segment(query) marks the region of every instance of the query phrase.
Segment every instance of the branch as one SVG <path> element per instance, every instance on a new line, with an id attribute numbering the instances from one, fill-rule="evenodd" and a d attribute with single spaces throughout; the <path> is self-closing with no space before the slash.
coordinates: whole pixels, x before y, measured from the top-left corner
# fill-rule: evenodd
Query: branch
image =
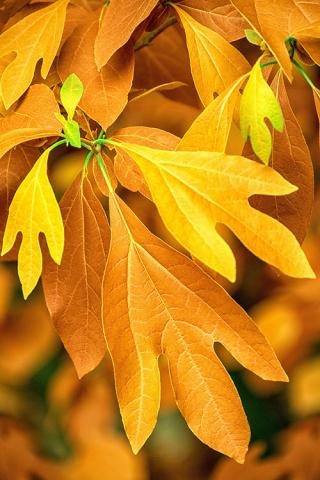
<path id="1" fill-rule="evenodd" d="M 142 38 L 137 41 L 134 47 L 134 50 L 137 51 L 147 46 L 150 46 L 153 40 L 165 30 L 169 27 L 177 22 L 177 20 L 175 16 L 170 16 L 166 21 L 162 23 L 159 27 L 152 31 L 148 33 Z"/>

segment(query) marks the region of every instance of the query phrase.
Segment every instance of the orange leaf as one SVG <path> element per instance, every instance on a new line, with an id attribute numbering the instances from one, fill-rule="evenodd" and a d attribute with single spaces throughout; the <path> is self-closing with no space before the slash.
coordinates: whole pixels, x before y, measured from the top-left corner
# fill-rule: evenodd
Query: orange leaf
<path id="1" fill-rule="evenodd" d="M 300 126 L 290 105 L 283 77 L 280 75 L 275 78 L 271 86 L 280 103 L 284 118 L 284 131 L 280 133 L 273 129 L 272 134 L 272 140 L 273 146 L 270 161 L 270 166 L 280 173 L 283 177 L 291 183 L 297 186 L 299 189 L 288 196 L 281 197 L 273 196 L 255 196 L 249 202 L 256 208 L 278 220 L 286 226 L 294 233 L 301 244 L 304 239 L 310 224 L 314 193 L 313 167 L 309 150 L 304 137 Z M 251 148 L 247 145 L 243 155 L 249 158 L 254 158 Z"/>
<path id="2" fill-rule="evenodd" d="M 130 38 L 136 28 L 151 12 L 158 2 L 158 0 L 129 0 L 118 0 L 116 2 L 112 0 L 102 13 L 102 19 L 96 39 L 94 48 L 96 63 L 99 70 L 108 63 L 113 54 L 123 46 Z"/>
<path id="3" fill-rule="evenodd" d="M 63 82 L 72 73 L 76 74 L 82 82 L 84 87 L 84 91 L 79 105 L 90 117 L 96 121 L 105 129 L 115 121 L 126 105 L 128 100 L 128 94 L 132 85 L 134 63 L 133 50 L 131 45 L 126 45 L 113 56 L 109 63 L 102 68 L 99 72 L 96 66 L 94 58 L 94 43 L 98 30 L 99 18 L 96 12 L 88 14 L 84 22 L 74 32 L 64 46 L 61 54 L 59 58 L 58 69 L 59 74 Z"/>
<path id="4" fill-rule="evenodd" d="M 142 145 L 165 150 L 175 150 L 179 141 L 178 137 L 163 130 L 147 127 L 126 127 L 113 133 L 112 138 L 115 140 Z M 116 154 L 114 162 L 115 173 L 120 183 L 129 190 L 134 192 L 138 191 L 151 200 L 151 195 L 142 173 L 139 167 L 123 149 L 116 149 Z"/>
<path id="5" fill-rule="evenodd" d="M 184 0 L 178 5 L 183 8 L 193 18 L 207 27 L 217 32 L 230 42 L 244 38 L 244 30 L 247 25 L 245 21 L 240 14 L 230 2 L 229 0 L 215 0 L 214 2 L 210 2 L 210 0 Z"/>
<path id="6" fill-rule="evenodd" d="M 97 366 L 105 352 L 105 344 L 100 313 L 101 284 L 109 243 L 109 228 L 105 212 L 94 194 L 90 183 L 88 179 L 79 175 L 61 200 L 61 210 L 65 228 L 65 247 L 60 267 L 48 258 L 44 265 L 43 282 L 47 305 L 59 334 L 75 365 L 79 378 Z"/>
<path id="7" fill-rule="evenodd" d="M 3 73 L 0 80 L 1 94 L 6 108 L 9 108 L 28 88 L 32 80 L 37 62 L 42 58 L 41 76 L 46 78 L 58 50 L 61 41 L 64 25 L 67 5 L 69 0 L 58 0 L 51 5 L 27 16 L 7 30 L 2 33 L 0 37 L 0 58 L 14 52 L 17 54 L 13 61 L 9 64 Z"/>
<path id="8" fill-rule="evenodd" d="M 52 91 L 45 85 L 32 85 L 27 94 L 21 103 L 14 112 L 10 113 L 5 117 L 0 119 L 0 158 L 13 147 L 21 143 L 40 138 L 50 136 L 57 136 L 61 130 L 61 126 L 55 117 L 55 113 L 60 111 Z"/>
<path id="9" fill-rule="evenodd" d="M 222 343 L 238 361 L 265 379 L 281 381 L 287 378 L 269 345 L 252 321 L 224 290 L 189 259 L 171 248 L 149 232 L 124 203 L 113 192 L 110 196 L 110 214 L 112 230 L 111 247 L 105 274 L 103 292 L 103 317 L 108 346 L 113 360 L 117 393 L 124 425 L 134 451 L 139 450 L 154 428 L 159 407 L 160 391 L 158 357 L 162 352 L 166 355 L 178 405 L 192 431 L 206 444 L 242 462 L 246 451 L 249 438 L 249 428 L 236 390 L 229 376 L 213 350 L 213 342 Z"/>

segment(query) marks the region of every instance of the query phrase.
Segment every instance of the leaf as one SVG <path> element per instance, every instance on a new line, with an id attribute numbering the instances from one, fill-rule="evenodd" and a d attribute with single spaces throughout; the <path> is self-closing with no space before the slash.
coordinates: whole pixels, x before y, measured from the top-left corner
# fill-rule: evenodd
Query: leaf
<path id="1" fill-rule="evenodd" d="M 130 0 L 130 3 L 126 0 L 112 0 L 108 6 L 104 9 L 100 26 L 95 42 L 94 51 L 96 62 L 99 70 L 108 63 L 113 54 L 117 51 L 127 42 L 138 25 L 147 18 L 153 9 L 157 4 L 159 0 Z"/>
<path id="2" fill-rule="evenodd" d="M 94 43 L 98 29 L 99 18 L 96 12 L 92 13 L 88 13 L 82 25 L 77 28 L 64 46 L 59 58 L 58 69 L 59 74 L 63 82 L 71 73 L 77 74 L 82 83 L 84 88 L 83 95 L 78 106 L 90 117 L 96 121 L 105 129 L 115 121 L 126 105 L 128 100 L 128 94 L 132 85 L 134 61 L 132 45 L 126 45 L 114 55 L 110 62 L 99 72 L 96 66 L 94 58 Z"/>
<path id="3" fill-rule="evenodd" d="M 138 93 L 137 95 L 130 99 L 130 103 L 131 103 L 140 99 L 147 95 L 148 95 L 154 92 L 175 90 L 175 89 L 186 86 L 186 84 L 182 82 L 177 81 L 173 81 L 171 82 L 170 82 L 154 86 L 154 87 L 143 91 L 142 93 Z"/>
<path id="4" fill-rule="evenodd" d="M 272 139 L 271 134 L 264 120 L 268 118 L 275 129 L 280 132 L 283 132 L 284 122 L 283 115 L 279 104 L 272 90 L 263 77 L 261 70 L 259 59 L 253 67 L 248 81 L 246 85 L 241 99 L 240 108 L 240 127 L 242 136 L 246 140 L 250 135 L 251 144 L 254 151 L 259 158 L 267 165 L 272 151 Z"/>
<path id="5" fill-rule="evenodd" d="M 96 367 L 105 354 L 106 346 L 102 328 L 101 313 L 101 289 L 102 279 L 107 257 L 110 236 L 108 223 L 106 215 L 100 203 L 94 193 L 88 178 L 79 174 L 61 200 L 60 206 L 65 230 L 65 247 L 59 267 L 47 257 L 42 278 L 46 302 L 57 331 L 74 363 L 79 377 L 81 377 Z"/>
<path id="6" fill-rule="evenodd" d="M 0 39 L 0 58 L 13 52 L 17 53 L 15 59 L 10 63 L 1 76 L 0 87 L 0 91 L 6 108 L 9 108 L 28 88 L 32 80 L 37 62 L 42 58 L 41 76 L 46 79 L 60 44 L 64 26 L 67 5 L 69 0 L 58 0 L 51 5 L 32 14 L 26 17 L 1 34 Z"/>
<path id="7" fill-rule="evenodd" d="M 77 122 L 73 120 L 65 120 L 63 124 L 63 130 L 65 134 L 67 142 L 72 146 L 76 148 L 81 148 L 81 137 L 80 130 L 79 126 Z"/>
<path id="8" fill-rule="evenodd" d="M 293 234 L 279 222 L 252 208 L 247 199 L 254 194 L 273 195 L 286 195 L 297 189 L 272 169 L 242 157 L 213 152 L 174 152 L 152 149 L 147 147 L 130 144 L 120 144 L 140 167 L 150 190 L 152 197 L 167 228 L 190 253 L 205 264 L 230 280 L 234 282 L 236 269 L 234 256 L 230 248 L 215 229 L 218 222 L 227 225 L 240 240 L 258 257 L 276 267 L 286 274 L 296 277 L 314 278 L 314 274 L 299 244 Z"/>
<path id="9" fill-rule="evenodd" d="M 144 145 L 152 148 L 156 148 L 162 150 L 175 150 L 179 141 L 178 137 L 167 132 L 159 129 L 147 127 L 127 127 L 114 132 L 111 138 L 115 140 L 140 145 Z M 138 191 L 151 200 L 151 196 L 150 192 L 139 167 L 123 149 L 116 149 L 116 155 L 114 161 L 114 165 L 115 173 L 120 183 L 126 188 L 134 192 Z"/>
<path id="10" fill-rule="evenodd" d="M 189 64 L 189 58 L 182 29 L 177 25 L 172 25 L 155 38 L 148 48 L 143 48 L 135 52 L 135 70 L 134 85 L 138 88 L 152 88 L 160 84 L 169 83 L 175 81 L 180 81 L 188 86 L 173 92 L 166 92 L 165 96 L 193 105 L 199 102 L 197 93 L 195 90 Z"/>
<path id="11" fill-rule="evenodd" d="M 181 140 L 176 150 L 187 151 L 202 151 L 225 152 L 228 140 L 234 112 L 237 101 L 239 98 L 239 90 L 245 78 L 245 75 L 238 80 L 229 88 L 213 100 L 194 121 Z"/>
<path id="12" fill-rule="evenodd" d="M 213 2 L 210 0 L 184 0 L 178 4 L 182 8 L 197 21 L 207 27 L 215 31 L 225 38 L 227 41 L 232 42 L 240 39 L 244 37 L 244 30 L 247 24 L 235 7 L 227 0 L 216 0 Z"/>
<path id="13" fill-rule="evenodd" d="M 215 94 L 219 94 L 250 69 L 248 62 L 240 52 L 225 40 L 222 36 L 197 22 L 182 9 L 175 5 L 173 5 L 180 18 L 186 34 L 187 47 L 189 52 L 191 69 L 195 85 L 203 105 L 207 106 L 213 99 Z"/>
<path id="14" fill-rule="evenodd" d="M 224 290 L 188 258 L 174 250 L 149 232 L 130 210 L 115 194 L 110 193 L 111 247 L 105 274 L 103 292 L 103 313 L 106 336 L 114 367 L 117 394 L 125 429 L 135 453 L 140 449 L 154 428 L 159 407 L 160 391 L 158 356 L 163 352 L 167 358 L 177 403 L 191 430 L 206 444 L 242 462 L 246 451 L 249 438 L 249 428 L 236 390 L 229 376 L 213 350 L 213 342 L 220 342 L 245 366 L 264 378 L 272 380 L 286 380 L 286 376 L 267 342 L 254 324 L 246 314 L 228 295 Z"/>
<path id="15" fill-rule="evenodd" d="M 262 0 L 231 0 L 231 2 L 256 31 L 260 33 L 289 80 L 293 81 L 292 66 L 288 51 L 285 44 L 285 40 L 297 30 L 304 27 L 307 27 L 310 23 L 320 19 L 320 13 L 317 2 L 310 1 L 302 2 L 299 0 L 282 0 L 271 4 Z"/>
<path id="16" fill-rule="evenodd" d="M 61 260 L 64 246 L 64 230 L 60 210 L 47 176 L 47 162 L 51 148 L 44 151 L 17 190 L 10 206 L 8 219 L 5 230 L 1 255 L 6 254 L 14 245 L 17 235 L 20 231 L 23 235 L 18 257 L 18 272 L 25 300 L 35 287 L 41 274 L 42 268 L 42 256 L 39 241 L 39 234 L 44 233 L 50 254 L 54 261 L 59 264 Z"/>
<path id="17" fill-rule="evenodd" d="M 309 150 L 304 137 L 300 126 L 294 114 L 290 105 L 283 77 L 281 76 L 276 76 L 271 86 L 276 95 L 281 106 L 284 118 L 284 130 L 282 134 L 273 129 L 272 132 L 272 139 L 273 147 L 270 160 L 270 166 L 286 178 L 291 183 L 297 186 L 298 190 L 288 196 L 282 197 L 269 197 L 255 196 L 250 201 L 251 205 L 278 220 L 286 226 L 293 232 L 300 243 L 304 240 L 310 223 L 314 193 L 313 166 Z M 247 146 L 244 151 L 244 156 L 250 158 L 254 157 Z"/>
<path id="18" fill-rule="evenodd" d="M 30 140 L 50 136 L 58 136 L 62 128 L 54 115 L 60 110 L 53 93 L 46 85 L 32 85 L 24 99 L 14 112 L 10 113 L 5 117 L 0 119 L 0 158 L 12 148 L 17 145 Z"/>
<path id="19" fill-rule="evenodd" d="M 61 101 L 68 115 L 68 120 L 72 120 L 75 112 L 75 110 L 78 105 L 83 93 L 83 86 L 81 80 L 74 74 L 68 76 L 61 88 L 60 95 Z"/>
<path id="20" fill-rule="evenodd" d="M 249 42 L 255 45 L 260 46 L 263 41 L 263 39 L 259 33 L 254 30 L 250 29 L 246 29 L 245 32 L 246 37 Z"/>

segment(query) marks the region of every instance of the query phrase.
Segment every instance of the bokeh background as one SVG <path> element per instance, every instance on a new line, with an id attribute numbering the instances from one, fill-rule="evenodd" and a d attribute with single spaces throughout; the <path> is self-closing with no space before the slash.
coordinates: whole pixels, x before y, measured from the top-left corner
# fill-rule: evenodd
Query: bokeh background
<path id="1" fill-rule="evenodd" d="M 107 356 L 98 368 L 80 381 L 52 326 L 44 301 L 40 285 L 27 302 L 23 301 L 14 263 L 0 263 L 0 480 L 241 480 L 320 480 L 320 280 L 296 280 L 285 277 L 250 254 L 230 233 L 225 232 L 237 257 L 238 272 L 236 284 L 217 278 L 229 292 L 252 316 L 271 343 L 290 378 L 290 384 L 265 382 L 242 368 L 221 348 L 219 354 L 228 368 L 240 394 L 251 428 L 252 435 L 250 450 L 245 464 L 241 466 L 201 444 L 188 429 L 175 406 L 165 358 L 160 358 L 162 385 L 162 403 L 157 427 L 140 454 L 134 457 L 124 434 L 115 396 L 111 361 Z M 141 125 L 162 128 L 181 137 L 201 110 L 191 79 L 181 28 L 174 26 L 157 38 L 152 47 L 138 51 L 134 95 L 156 85 L 175 79 L 185 82 L 188 86 L 167 92 L 155 92 L 129 103 L 114 129 L 124 126 Z M 320 274 L 320 194 L 317 190 L 319 166 L 319 126 L 311 89 L 298 73 L 293 83 L 288 89 L 292 107 L 301 125 L 313 158 L 316 178 L 316 194 L 312 223 L 303 247 L 315 271 Z M 82 153 L 59 151 L 51 161 L 50 177 L 59 198 L 82 167 L 84 158 Z M 141 195 L 120 188 L 121 195 L 151 230 L 176 248 L 180 248 L 166 231 L 153 205 Z M 241 152 L 243 146 L 238 130 L 234 128 L 229 142 L 232 153 Z M 253 63 L 259 53 L 258 49 L 243 41 L 237 45 Z M 316 67 L 308 66 L 307 72 L 319 86 L 320 75 Z M 155 70 L 154 59 L 167 68 Z M 107 206 L 107 198 L 100 199 Z"/>

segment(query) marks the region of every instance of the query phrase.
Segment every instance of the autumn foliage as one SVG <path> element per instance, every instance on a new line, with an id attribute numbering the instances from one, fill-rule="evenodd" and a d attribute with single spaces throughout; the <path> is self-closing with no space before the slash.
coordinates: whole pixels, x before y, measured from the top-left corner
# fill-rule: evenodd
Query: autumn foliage
<path id="1" fill-rule="evenodd" d="M 231 478 L 279 480 L 283 478 L 320 479 L 320 464 L 315 462 L 320 443 L 319 419 L 301 420 L 320 411 L 319 381 L 320 367 L 317 346 L 320 338 L 319 311 L 318 195 L 314 198 L 319 152 L 317 117 L 320 113 L 318 66 L 320 62 L 320 5 L 317 1 L 279 0 L 162 0 L 4 0 L 0 6 L 0 233 L 2 262 L 0 272 L 0 479 L 110 480 L 159 478 L 227 480 Z M 161 418 L 173 411 L 169 431 L 175 432 L 176 406 L 197 440 L 184 428 L 181 438 L 169 437 L 178 451 L 161 456 Z M 260 420 L 283 402 L 276 427 L 264 423 L 265 434 L 255 433 Z M 202 458 L 184 471 L 178 449 L 189 443 L 188 458 Z M 251 424 L 254 439 L 267 441 L 267 457 L 261 459 L 266 446 L 256 442 L 247 455 Z M 209 473 L 217 457 L 212 449 L 227 456 Z M 258 408 L 257 425 L 251 416 L 250 403 Z M 42 385 L 35 396 L 37 377 Z M 20 450 L 21 462 L 13 460 Z"/>

